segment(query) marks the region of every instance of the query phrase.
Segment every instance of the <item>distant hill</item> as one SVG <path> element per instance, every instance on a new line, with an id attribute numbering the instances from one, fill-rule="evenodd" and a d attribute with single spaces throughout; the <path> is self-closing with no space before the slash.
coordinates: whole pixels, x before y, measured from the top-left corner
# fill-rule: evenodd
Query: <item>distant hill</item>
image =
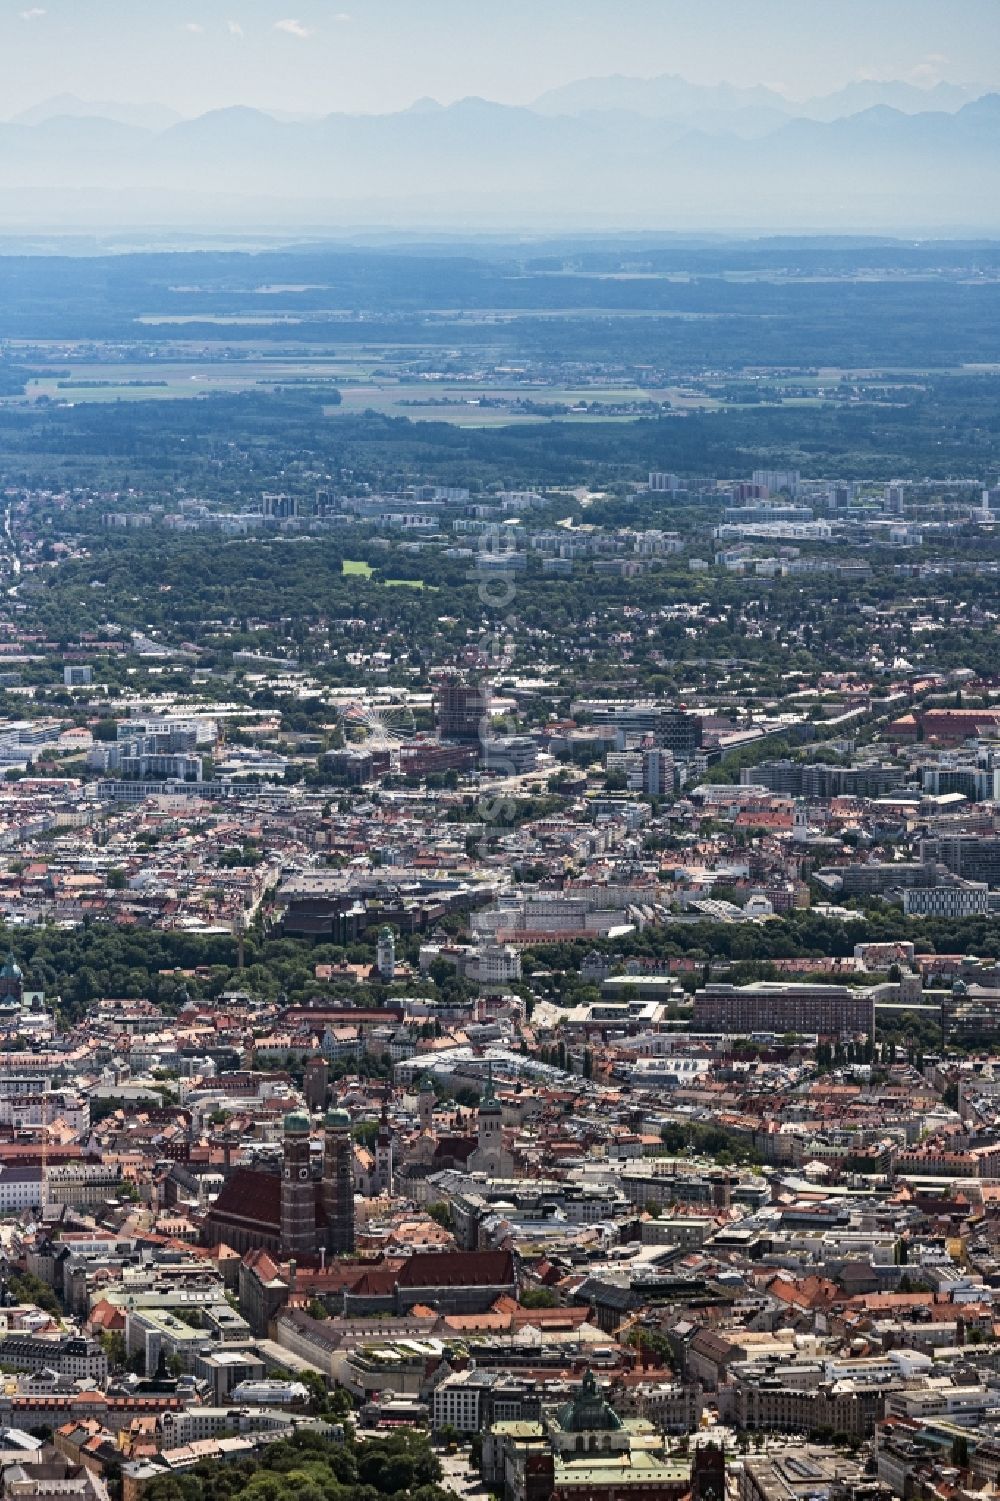
<path id="1" fill-rule="evenodd" d="M 768 90 L 715 91 L 690 118 L 649 115 L 621 108 L 585 109 L 578 114 L 512 107 L 472 98 L 444 107 L 429 101 L 397 114 L 290 120 L 247 108 L 222 109 L 159 129 L 110 116 L 54 114 L 0 125 L 0 222 L 147 223 L 159 213 L 168 224 L 190 215 L 200 223 L 273 222 L 439 226 L 711 228 L 780 231 L 995 232 L 1000 228 L 1000 95 L 986 95 L 951 111 L 939 107 L 914 114 L 883 102 L 831 120 L 784 113 L 767 102 Z M 954 99 L 926 90 L 931 102 Z"/>
<path id="2" fill-rule="evenodd" d="M 856 81 L 831 94 L 808 100 L 794 112 L 822 120 L 830 120 L 855 114 L 880 105 L 884 105 L 908 114 L 931 112 L 954 112 L 986 92 L 943 82 L 929 88 L 922 88 L 903 81 Z"/>
<path id="3" fill-rule="evenodd" d="M 101 118 L 142 129 L 153 131 L 161 131 L 180 121 L 183 117 L 169 107 L 155 103 L 131 103 L 100 101 L 88 101 L 68 93 L 54 96 L 37 104 L 13 117 L 12 124 L 36 125 L 58 117 L 81 118 Z"/>
<path id="4" fill-rule="evenodd" d="M 534 101 L 532 107 L 536 112 L 549 115 L 568 114 L 573 115 L 593 111 L 623 111 L 653 118 L 684 117 L 704 111 L 735 111 L 747 108 L 764 108 L 782 114 L 794 114 L 794 107 L 782 94 L 762 86 L 744 87 L 724 83 L 712 86 L 694 84 L 677 75 L 665 74 L 650 78 L 640 78 L 623 75 L 584 79 L 548 91 Z"/>
<path id="5" fill-rule="evenodd" d="M 652 118 L 689 118 L 719 113 L 735 116 L 743 110 L 766 111 L 773 118 L 792 115 L 831 121 L 882 104 L 910 114 L 933 111 L 954 112 L 983 92 L 944 82 L 925 89 L 904 81 L 858 80 L 831 94 L 797 102 L 775 90 L 760 86 L 746 88 L 730 84 L 696 85 L 676 75 L 666 74 L 647 79 L 620 75 L 585 79 L 545 92 L 531 106 L 538 113 L 576 115 L 592 111 L 623 111 Z"/>

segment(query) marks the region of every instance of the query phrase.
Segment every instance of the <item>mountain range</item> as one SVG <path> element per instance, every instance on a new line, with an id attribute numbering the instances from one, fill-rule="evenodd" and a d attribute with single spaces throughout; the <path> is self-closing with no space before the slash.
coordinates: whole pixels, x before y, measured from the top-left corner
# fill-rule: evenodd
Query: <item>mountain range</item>
<path id="1" fill-rule="evenodd" d="M 459 226 L 829 229 L 889 232 L 994 232 L 1000 222 L 1000 95 L 945 85 L 923 90 L 905 82 L 853 84 L 833 95 L 796 104 L 774 90 L 723 85 L 706 88 L 666 74 L 656 79 L 596 78 L 551 91 L 525 108 L 470 98 L 445 107 L 429 99 L 394 114 L 296 118 L 238 106 L 183 120 L 160 105 L 93 104 L 63 95 L 0 125 L 0 223 L 6 226 L 191 222 L 203 225 L 352 223 Z"/>
<path id="2" fill-rule="evenodd" d="M 156 103 L 89 101 L 67 93 L 51 97 L 11 117 L 14 124 L 36 125 L 54 118 L 102 118 L 143 129 L 158 131 L 178 123 L 184 116 L 167 106 Z"/>
<path id="3" fill-rule="evenodd" d="M 796 102 L 776 90 L 760 85 L 746 87 L 725 83 L 709 86 L 694 84 L 677 75 L 665 74 L 646 79 L 619 75 L 581 80 L 546 92 L 534 101 L 532 108 L 544 114 L 577 114 L 595 110 L 624 110 L 652 118 L 685 118 L 705 114 L 720 114 L 735 118 L 743 111 L 764 111 L 777 122 L 794 117 L 832 120 L 883 104 L 907 113 L 956 110 L 987 91 L 942 82 L 926 89 L 902 80 L 857 80 L 830 94 Z"/>

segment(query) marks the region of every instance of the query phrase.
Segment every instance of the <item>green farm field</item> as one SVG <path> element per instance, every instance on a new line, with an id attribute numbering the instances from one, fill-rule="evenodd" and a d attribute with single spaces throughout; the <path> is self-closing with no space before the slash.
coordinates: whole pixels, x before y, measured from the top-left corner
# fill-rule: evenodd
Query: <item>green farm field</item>
<path id="1" fill-rule="evenodd" d="M 353 560 L 343 559 L 342 564 L 342 573 L 346 576 L 355 576 L 369 581 L 373 576 L 374 570 L 371 565 L 362 560 Z M 417 579 L 385 579 L 380 581 L 385 587 L 403 587 L 421 590 L 426 587 L 423 580 Z"/>
<path id="2" fill-rule="evenodd" d="M 340 402 L 327 401 L 323 411 L 331 418 L 374 412 L 384 416 L 475 429 L 544 424 L 554 419 L 569 424 L 628 423 L 648 414 L 650 402 L 679 415 L 727 408 L 729 395 L 700 389 L 699 382 L 640 386 L 629 380 L 581 384 L 518 379 L 499 369 L 473 380 L 448 374 L 429 378 L 414 367 L 433 368 L 435 352 L 424 346 L 390 343 L 353 346 L 341 355 L 317 346 L 268 353 L 244 344 L 216 345 L 183 341 L 153 359 L 110 347 L 106 355 L 84 346 L 32 346 L 26 357 L 43 373 L 28 381 L 25 393 L 0 398 L 0 405 L 75 405 L 182 400 L 212 395 L 300 390 L 328 397 L 337 390 Z M 771 404 L 806 406 L 829 400 L 840 378 L 871 378 L 871 372 L 845 372 L 830 368 L 789 377 L 770 376 Z M 882 373 L 881 379 L 904 386 L 921 383 L 918 374 L 899 371 Z"/>

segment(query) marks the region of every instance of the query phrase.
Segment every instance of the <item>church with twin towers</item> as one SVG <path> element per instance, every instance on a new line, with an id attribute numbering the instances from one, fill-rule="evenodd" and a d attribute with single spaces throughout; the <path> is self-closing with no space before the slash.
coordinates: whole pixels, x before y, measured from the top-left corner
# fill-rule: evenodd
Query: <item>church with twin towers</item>
<path id="1" fill-rule="evenodd" d="M 323 1161 L 321 1177 L 314 1177 L 311 1152 L 312 1122 L 305 1110 L 293 1110 L 284 1118 L 281 1174 L 241 1166 L 231 1174 L 208 1213 L 205 1234 L 209 1244 L 226 1244 L 239 1254 L 262 1248 L 294 1259 L 313 1260 L 353 1254 L 355 1246 L 354 1161 L 350 1117 L 344 1109 L 330 1109 L 323 1118 Z"/>

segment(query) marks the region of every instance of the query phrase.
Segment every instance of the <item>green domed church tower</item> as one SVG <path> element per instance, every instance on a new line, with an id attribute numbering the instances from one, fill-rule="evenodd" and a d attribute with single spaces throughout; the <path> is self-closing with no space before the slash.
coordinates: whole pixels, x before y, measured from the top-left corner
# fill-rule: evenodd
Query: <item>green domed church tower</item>
<path id="1" fill-rule="evenodd" d="M 315 1254 L 316 1235 L 315 1210 L 316 1193 L 311 1173 L 310 1152 L 310 1118 L 303 1110 L 289 1112 L 284 1121 L 284 1145 L 281 1193 L 281 1251 L 291 1257 L 308 1257 Z"/>
<path id="2" fill-rule="evenodd" d="M 0 970 L 0 998 L 12 998 L 20 1002 L 23 997 L 23 972 L 17 963 L 11 949 L 6 960 Z"/>
<path id="3" fill-rule="evenodd" d="M 327 1113 L 324 1123 L 324 1157 L 322 1199 L 326 1220 L 326 1250 L 335 1255 L 352 1254 L 355 1248 L 355 1221 L 353 1159 L 353 1148 L 350 1129 L 350 1118 L 346 1110 L 334 1109 Z"/>

